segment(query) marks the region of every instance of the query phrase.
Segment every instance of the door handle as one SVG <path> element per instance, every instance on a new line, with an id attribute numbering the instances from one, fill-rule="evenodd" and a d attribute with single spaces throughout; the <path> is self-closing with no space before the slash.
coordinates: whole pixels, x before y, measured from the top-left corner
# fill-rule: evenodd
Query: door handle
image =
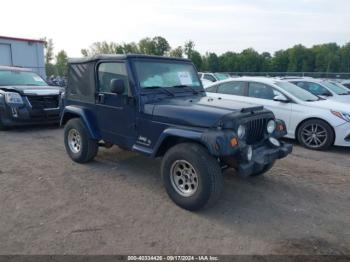
<path id="1" fill-rule="evenodd" d="M 105 95 L 103 94 L 98 94 L 97 98 L 97 102 L 101 104 L 103 104 L 105 100 Z"/>

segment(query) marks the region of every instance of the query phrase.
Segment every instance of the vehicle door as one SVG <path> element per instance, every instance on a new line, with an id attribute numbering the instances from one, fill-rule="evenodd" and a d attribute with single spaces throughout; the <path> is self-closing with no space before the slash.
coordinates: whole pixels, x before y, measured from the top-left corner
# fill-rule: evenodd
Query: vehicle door
<path id="1" fill-rule="evenodd" d="M 135 104 L 131 92 L 128 77 L 128 70 L 125 62 L 113 61 L 114 62 L 109 61 L 105 62 L 102 62 L 97 65 L 97 91 L 96 98 L 97 120 L 101 134 L 104 139 L 120 145 L 132 145 L 136 136 L 134 128 L 135 116 Z M 112 91 L 111 80 L 122 80 L 125 88 L 124 92 L 118 94 Z"/>
<path id="2" fill-rule="evenodd" d="M 233 82 L 228 82 L 212 86 L 206 89 L 207 92 L 213 92 L 209 94 L 209 95 L 213 97 L 219 97 L 224 99 L 240 101 L 245 101 L 245 96 L 244 98 L 245 93 L 246 83 L 242 81 L 231 81 Z"/>
<path id="3" fill-rule="evenodd" d="M 290 122 L 292 107 L 290 102 L 275 101 L 274 98 L 277 96 L 281 96 L 289 100 L 286 96 L 272 86 L 266 84 L 255 82 L 249 82 L 248 89 L 248 94 L 247 101 L 253 103 L 261 105 L 270 110 L 274 113 L 276 118 L 285 121 L 288 130 Z"/>

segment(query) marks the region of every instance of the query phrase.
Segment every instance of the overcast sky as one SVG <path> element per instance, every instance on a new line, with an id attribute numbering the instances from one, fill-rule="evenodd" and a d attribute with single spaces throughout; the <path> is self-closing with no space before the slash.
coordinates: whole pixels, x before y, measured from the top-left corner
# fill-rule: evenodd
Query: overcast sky
<path id="1" fill-rule="evenodd" d="M 265 51 L 273 52 L 280 49 L 284 49 L 300 43 L 309 47 L 314 44 L 330 42 L 336 42 L 341 45 L 350 41 L 350 0 L 210 0 L 97 0 L 93 1 L 61 0 L 13 0 L 1 2 L 0 35 L 31 38 L 40 38 L 45 36 L 54 40 L 55 52 L 65 49 L 70 57 L 81 56 L 80 49 L 85 48 L 96 41 L 135 42 L 146 36 L 164 36 L 173 48 L 191 39 L 195 42 L 197 50 L 203 53 L 207 51 L 215 52 L 220 54 L 229 50 L 239 52 L 248 47 L 252 47 L 260 52 Z"/>

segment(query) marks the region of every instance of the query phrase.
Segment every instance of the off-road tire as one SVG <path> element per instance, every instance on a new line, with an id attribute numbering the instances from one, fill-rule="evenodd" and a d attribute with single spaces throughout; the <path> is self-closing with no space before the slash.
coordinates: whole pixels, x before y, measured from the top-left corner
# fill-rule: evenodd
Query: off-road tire
<path id="1" fill-rule="evenodd" d="M 263 175 L 267 172 L 274 166 L 275 162 L 276 161 L 274 161 L 270 163 L 265 165 L 262 170 L 257 171 L 252 173 L 250 176 L 253 177 L 257 177 Z"/>
<path id="2" fill-rule="evenodd" d="M 66 150 L 71 159 L 76 162 L 81 163 L 85 163 L 93 160 L 96 155 L 97 155 L 98 151 L 98 141 L 90 138 L 87 130 L 84 124 L 80 118 L 74 118 L 69 120 L 65 126 L 64 131 L 64 141 Z M 68 135 L 71 129 L 75 130 L 79 133 L 81 141 L 81 146 L 79 152 L 73 152 L 70 147 L 68 143 Z"/>
<path id="3" fill-rule="evenodd" d="M 335 139 L 335 135 L 333 130 L 331 126 L 326 122 L 322 120 L 316 119 L 311 119 L 302 123 L 299 127 L 297 131 L 297 137 L 298 141 L 303 147 L 314 150 L 325 150 L 329 148 L 329 147 L 333 145 Z M 325 130 L 327 134 L 327 138 L 325 142 L 321 145 L 317 147 L 315 146 L 311 146 L 306 143 L 304 138 L 302 136 L 304 128 L 305 129 L 311 125 L 316 125 L 320 127 L 324 130 Z"/>
<path id="4" fill-rule="evenodd" d="M 204 146 L 194 143 L 181 143 L 170 148 L 166 153 L 161 164 L 161 173 L 163 182 L 166 190 L 170 198 L 179 206 L 185 209 L 193 211 L 201 209 L 201 208 L 210 206 L 217 201 L 222 190 L 223 182 L 221 170 L 218 161 L 208 153 L 208 152 Z M 171 181 L 171 168 L 176 161 L 182 161 L 184 160 L 191 164 L 195 171 L 198 178 L 197 190 L 195 192 L 192 196 L 183 196 L 177 192 Z"/>

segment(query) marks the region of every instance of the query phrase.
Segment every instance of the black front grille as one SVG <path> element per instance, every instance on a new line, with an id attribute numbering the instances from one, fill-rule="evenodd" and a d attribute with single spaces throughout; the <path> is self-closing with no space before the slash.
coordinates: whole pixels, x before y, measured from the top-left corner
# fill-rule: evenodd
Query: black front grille
<path id="1" fill-rule="evenodd" d="M 33 109 L 42 109 L 57 108 L 59 105 L 59 96 L 57 95 L 53 95 L 55 96 L 27 96 L 28 99 Z"/>
<path id="2" fill-rule="evenodd" d="M 265 132 L 268 119 L 264 118 L 260 118 L 252 120 L 251 120 L 246 123 L 247 144 L 251 145 L 261 141 L 264 137 Z"/>

